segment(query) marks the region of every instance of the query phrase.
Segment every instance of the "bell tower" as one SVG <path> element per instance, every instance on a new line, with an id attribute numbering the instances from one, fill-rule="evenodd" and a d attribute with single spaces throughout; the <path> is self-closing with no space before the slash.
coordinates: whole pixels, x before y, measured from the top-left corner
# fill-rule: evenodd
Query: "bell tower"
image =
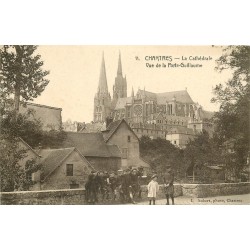
<path id="1" fill-rule="evenodd" d="M 100 72 L 98 88 L 97 89 L 97 93 L 95 94 L 94 101 L 94 108 L 93 121 L 96 122 L 105 122 L 107 117 L 109 117 L 111 112 L 111 97 L 109 92 L 108 91 L 107 79 L 106 74 L 105 62 L 104 58 L 104 54 L 103 53 L 102 59 Z"/>

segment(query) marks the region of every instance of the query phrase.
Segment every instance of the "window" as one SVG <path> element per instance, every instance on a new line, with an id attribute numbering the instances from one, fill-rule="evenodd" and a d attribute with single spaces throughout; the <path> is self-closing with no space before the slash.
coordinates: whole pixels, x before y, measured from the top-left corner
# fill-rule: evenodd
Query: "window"
<path id="1" fill-rule="evenodd" d="M 122 158 L 125 159 L 127 158 L 128 149 L 127 148 L 123 148 L 122 151 Z"/>
<path id="2" fill-rule="evenodd" d="M 32 173 L 31 172 L 27 172 L 26 174 L 26 178 L 28 182 L 32 182 Z"/>
<path id="3" fill-rule="evenodd" d="M 176 144 L 176 141 L 174 141 L 174 144 Z"/>
<path id="4" fill-rule="evenodd" d="M 170 113 L 169 111 L 170 115 L 172 115 L 173 111 L 172 113 L 173 109 L 172 111 L 172 104 L 169 105 L 169 109 Z"/>
<path id="5" fill-rule="evenodd" d="M 129 143 L 131 139 L 129 135 L 127 138 L 128 138 L 128 141 Z"/>
<path id="6" fill-rule="evenodd" d="M 73 176 L 73 164 L 66 164 L 66 176 Z"/>
<path id="7" fill-rule="evenodd" d="M 70 189 L 78 189 L 79 188 L 79 184 L 75 183 L 71 183 L 70 185 Z"/>

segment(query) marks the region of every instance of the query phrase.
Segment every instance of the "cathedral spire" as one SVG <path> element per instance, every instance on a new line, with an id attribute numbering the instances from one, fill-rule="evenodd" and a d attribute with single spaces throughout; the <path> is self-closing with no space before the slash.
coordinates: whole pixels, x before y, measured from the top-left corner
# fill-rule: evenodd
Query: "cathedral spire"
<path id="1" fill-rule="evenodd" d="M 102 60 L 100 74 L 99 80 L 98 91 L 100 93 L 108 93 L 108 88 L 106 74 L 105 62 L 104 57 L 104 53 L 103 51 Z"/>
<path id="2" fill-rule="evenodd" d="M 118 65 L 117 75 L 122 75 L 122 69 L 121 58 L 121 54 L 119 50 L 119 54 Z"/>

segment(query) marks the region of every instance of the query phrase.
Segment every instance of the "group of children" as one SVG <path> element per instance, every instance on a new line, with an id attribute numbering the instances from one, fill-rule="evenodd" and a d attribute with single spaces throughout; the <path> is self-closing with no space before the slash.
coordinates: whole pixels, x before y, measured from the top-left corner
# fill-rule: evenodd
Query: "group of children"
<path id="1" fill-rule="evenodd" d="M 136 194 L 141 198 L 141 180 L 143 176 L 142 168 L 136 169 L 129 168 L 123 171 L 118 171 L 118 173 L 112 172 L 111 173 L 99 171 L 92 171 L 89 176 L 85 186 L 86 194 L 86 199 L 89 204 L 96 204 L 100 198 L 102 202 L 111 198 L 114 201 L 118 199 L 122 204 L 127 203 L 131 203 L 135 204 L 134 198 Z M 164 174 L 163 179 L 164 185 L 164 189 L 167 201 L 167 205 L 169 205 L 169 198 L 173 199 L 172 200 L 172 204 L 174 204 L 174 175 L 172 170 L 171 170 Z M 157 181 L 157 173 L 152 175 L 151 180 L 147 186 L 148 192 L 149 205 L 155 205 L 157 194 L 159 190 L 159 185 Z"/>

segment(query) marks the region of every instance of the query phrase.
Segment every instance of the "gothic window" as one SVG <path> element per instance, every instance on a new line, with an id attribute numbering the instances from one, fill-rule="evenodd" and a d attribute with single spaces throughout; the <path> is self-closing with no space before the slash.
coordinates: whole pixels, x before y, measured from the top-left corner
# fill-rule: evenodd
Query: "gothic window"
<path id="1" fill-rule="evenodd" d="M 136 116 L 141 116 L 142 114 L 142 106 L 140 105 L 136 105 L 134 108 L 134 112 Z"/>
<path id="2" fill-rule="evenodd" d="M 171 116 L 172 114 L 172 104 L 170 104 L 169 107 L 169 112 Z"/>

